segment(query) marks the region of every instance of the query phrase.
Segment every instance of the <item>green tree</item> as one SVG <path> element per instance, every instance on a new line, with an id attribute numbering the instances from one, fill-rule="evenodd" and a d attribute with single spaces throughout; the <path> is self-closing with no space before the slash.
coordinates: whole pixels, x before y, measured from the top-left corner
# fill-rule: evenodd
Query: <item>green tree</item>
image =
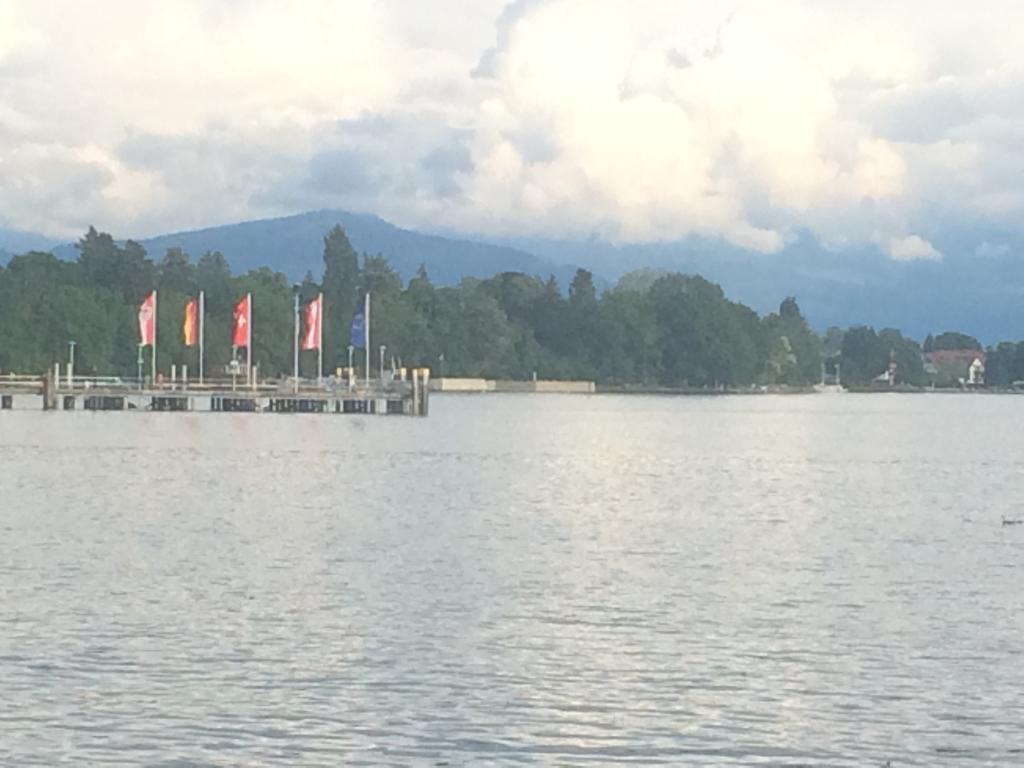
<path id="1" fill-rule="evenodd" d="M 960 332 L 950 331 L 946 331 L 935 337 L 933 341 L 932 350 L 927 349 L 924 351 L 964 350 L 980 350 L 983 348 L 979 341 L 973 337 Z"/>
<path id="2" fill-rule="evenodd" d="M 650 292 L 660 333 L 662 382 L 666 384 L 710 387 L 747 385 L 752 382 L 761 363 L 758 353 L 757 317 L 750 309 L 726 301 L 720 287 L 701 278 L 672 275 L 660 279 L 653 285 Z"/>
<path id="3" fill-rule="evenodd" d="M 437 289 L 438 299 L 437 336 L 442 340 L 446 374 L 450 376 L 478 376 L 505 378 L 520 374 L 515 347 L 515 333 L 497 300 L 476 279 L 466 279 L 457 287 Z"/>
<path id="4" fill-rule="evenodd" d="M 366 256 L 361 263 L 340 226 L 324 237 L 324 274 L 321 286 L 311 273 L 296 287 L 283 275 L 264 268 L 234 278 L 222 254 L 208 251 L 193 266 L 187 254 L 172 247 L 155 267 L 137 242 L 119 243 L 91 227 L 78 243 L 79 259 L 65 263 L 44 252 L 13 256 L 0 275 L 0 370 L 41 371 L 67 358 L 68 341 L 75 340 L 77 371 L 127 375 L 135 372 L 139 302 L 155 286 L 159 291 L 159 371 L 167 375 L 171 364 L 196 366 L 196 350 L 184 348 L 181 330 L 185 302 L 202 289 L 206 298 L 205 346 L 208 377 L 222 373 L 230 357 L 233 306 L 248 291 L 254 298 L 253 359 L 267 377 L 291 373 L 296 290 L 303 304 L 325 292 L 325 367 L 328 372 L 346 359 L 351 317 L 365 289 L 372 293 L 372 363 L 376 370 L 379 345 L 387 345 L 390 357 L 407 365 L 431 365 L 439 374 L 442 355 L 445 374 L 507 378 L 546 377 L 589 377 L 603 383 L 736 388 L 755 381 L 804 385 L 817 380 L 823 355 L 842 364 L 844 382 L 864 385 L 894 364 L 897 380 L 913 385 L 925 382 L 921 348 L 894 329 L 830 329 L 822 342 L 811 332 L 794 297 L 784 299 L 776 312 L 761 318 L 747 306 L 727 300 L 720 286 L 698 277 L 645 270 L 624 277 L 616 288 L 598 295 L 591 273 L 579 269 L 564 296 L 556 281 L 508 271 L 485 280 L 465 279 L 456 287 L 435 287 L 422 267 L 406 287 L 383 256 Z M 988 351 L 988 381 L 991 386 L 1008 386 L 1024 377 L 1024 343 L 1005 342 Z M 977 340 L 958 332 L 947 332 L 925 341 L 931 349 L 978 349 Z M 315 370 L 316 353 L 307 353 L 300 362 L 307 376 Z"/>
<path id="5" fill-rule="evenodd" d="M 170 291 L 185 295 L 193 296 L 196 290 L 196 274 L 188 255 L 180 248 L 169 248 L 159 266 L 157 277 L 157 286 L 160 291 Z"/>
<path id="6" fill-rule="evenodd" d="M 897 383 L 915 386 L 923 386 L 927 383 L 923 365 L 922 349 L 917 342 L 906 338 L 896 329 L 883 329 L 879 334 L 879 340 L 889 348 L 889 361 L 896 363 L 895 374 Z"/>
<path id="7" fill-rule="evenodd" d="M 120 266 L 121 252 L 111 235 L 107 233 L 99 233 L 94 227 L 90 226 L 89 230 L 76 244 L 79 254 L 78 263 L 80 267 L 82 276 L 85 281 L 97 285 L 116 286 L 120 281 Z"/>
<path id="8" fill-rule="evenodd" d="M 993 348 L 989 348 L 985 362 L 985 380 L 986 386 L 998 388 L 1009 388 L 1015 386 L 1016 382 L 1024 381 L 1024 342 L 1001 342 Z"/>
<path id="9" fill-rule="evenodd" d="M 842 342 L 845 334 L 844 330 L 834 326 L 828 328 L 823 339 L 823 353 L 826 357 L 831 358 L 838 356 L 841 352 Z"/>
<path id="10" fill-rule="evenodd" d="M 599 344 L 602 351 L 599 379 L 620 385 L 633 384 L 654 385 L 660 378 L 660 333 L 654 307 L 647 293 L 633 290 L 616 290 L 606 293 L 601 300 L 599 310 Z"/>
<path id="11" fill-rule="evenodd" d="M 443 354 L 443 349 L 437 334 L 437 325 L 440 312 L 438 305 L 438 294 L 427 273 L 425 268 L 422 264 L 416 274 L 410 281 L 404 293 L 403 300 L 407 309 L 407 324 L 404 331 L 400 349 L 403 361 L 406 365 L 432 367 L 435 375 L 440 376 L 439 356 Z"/>
<path id="12" fill-rule="evenodd" d="M 819 380 L 823 355 L 822 342 L 809 328 L 794 298 L 790 297 L 782 301 L 778 313 L 767 316 L 763 322 L 766 346 L 769 350 L 763 376 L 767 382 L 791 385 L 808 385 Z"/>
<path id="13" fill-rule="evenodd" d="M 555 277 L 551 275 L 543 284 L 542 290 L 534 295 L 530 321 L 532 325 L 534 338 L 540 350 L 541 359 L 538 366 L 545 375 L 565 377 L 575 377 L 574 363 L 571 359 L 575 344 L 572 338 L 572 322 L 569 316 L 568 303 L 562 295 Z"/>
<path id="14" fill-rule="evenodd" d="M 844 383 L 857 386 L 867 385 L 875 378 L 887 370 L 889 362 L 889 348 L 884 340 L 879 338 L 873 327 L 859 326 L 850 329 L 844 334 L 841 349 L 841 357 L 842 375 Z"/>
<path id="15" fill-rule="evenodd" d="M 592 273 L 584 269 L 577 269 L 569 289 L 568 310 L 565 317 L 569 334 L 569 353 L 572 358 L 575 378 L 595 378 L 597 370 L 595 363 L 603 353 L 598 344 L 599 307 Z"/>
<path id="16" fill-rule="evenodd" d="M 351 322 L 358 303 L 363 300 L 360 293 L 361 277 L 358 257 L 342 227 L 334 226 L 324 238 L 324 271 L 322 285 L 324 296 L 324 353 L 325 365 L 329 371 L 347 360 L 347 349 L 350 339 Z"/>
<path id="17" fill-rule="evenodd" d="M 546 358 L 535 335 L 535 309 L 545 296 L 546 290 L 544 283 L 538 278 L 515 272 L 503 272 L 479 283 L 480 288 L 493 298 L 506 319 L 505 324 L 511 343 L 511 348 L 504 361 L 506 368 L 505 376 L 517 378 L 528 378 L 535 370 L 540 375 L 549 375 L 543 373 L 543 364 Z"/>
<path id="18" fill-rule="evenodd" d="M 263 267 L 240 276 L 236 281 L 236 292 L 240 296 L 251 292 L 253 301 L 252 342 L 252 362 L 259 366 L 260 376 L 290 375 L 293 367 L 294 317 L 294 289 L 284 274 Z M 244 361 L 244 352 L 238 358 Z"/>
<path id="19" fill-rule="evenodd" d="M 392 358 L 396 361 L 408 362 L 404 357 L 409 353 L 408 334 L 415 316 L 403 295 L 401 279 L 391 267 L 387 259 L 380 255 L 364 257 L 363 274 L 363 290 L 371 295 L 371 357 L 374 366 L 379 366 L 379 351 L 382 346 L 386 347 L 385 368 Z"/>
<path id="20" fill-rule="evenodd" d="M 205 369 L 209 377 L 222 375 L 231 358 L 231 334 L 233 325 L 233 307 L 242 294 L 235 283 L 226 260 L 220 251 L 208 251 L 201 256 L 196 265 L 196 289 L 204 292 L 205 313 L 204 332 Z"/>

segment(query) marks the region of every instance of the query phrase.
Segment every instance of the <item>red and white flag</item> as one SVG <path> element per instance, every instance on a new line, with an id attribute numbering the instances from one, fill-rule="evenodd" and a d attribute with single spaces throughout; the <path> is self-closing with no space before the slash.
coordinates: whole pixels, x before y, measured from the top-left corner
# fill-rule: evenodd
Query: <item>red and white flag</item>
<path id="1" fill-rule="evenodd" d="M 251 347 L 252 303 L 251 294 L 248 294 L 236 303 L 233 316 L 234 320 L 233 345 L 237 347 Z"/>
<path id="2" fill-rule="evenodd" d="M 323 297 L 321 293 L 317 298 L 309 302 L 304 308 L 305 331 L 301 341 L 301 350 L 307 350 L 320 349 L 322 342 L 322 319 Z"/>
<path id="3" fill-rule="evenodd" d="M 138 316 L 140 339 L 140 344 L 144 346 L 151 346 L 155 345 L 156 335 L 156 319 L 157 293 L 154 289 L 142 302 L 139 307 Z"/>

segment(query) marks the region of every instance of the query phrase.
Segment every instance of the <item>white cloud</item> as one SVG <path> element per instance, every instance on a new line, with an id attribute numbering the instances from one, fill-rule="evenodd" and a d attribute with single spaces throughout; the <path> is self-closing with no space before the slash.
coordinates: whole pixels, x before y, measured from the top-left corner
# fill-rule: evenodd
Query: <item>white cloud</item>
<path id="1" fill-rule="evenodd" d="M 903 238 L 894 238 L 888 242 L 887 251 L 891 258 L 898 261 L 930 260 L 937 261 L 942 259 L 942 254 L 936 250 L 932 244 L 918 235 L 911 235 Z"/>
<path id="2" fill-rule="evenodd" d="M 804 230 L 829 243 L 881 242 L 894 258 L 939 258 L 927 239 L 937 216 L 1018 228 L 1024 208 L 1019 147 L 1024 131 L 1024 51 L 1017 42 L 1024 7 L 1012 0 L 991 0 L 984 15 L 961 3 L 806 0 L 703 2 L 692 0 L 536 0 L 420 3 L 415 0 L 309 0 L 300 4 L 191 0 L 162 4 L 115 0 L 102 3 L 0 1 L 0 224 L 62 236 L 75 236 L 89 223 L 129 236 L 335 205 L 374 211 L 405 225 L 503 233 L 655 240 L 701 234 L 769 253 Z"/>

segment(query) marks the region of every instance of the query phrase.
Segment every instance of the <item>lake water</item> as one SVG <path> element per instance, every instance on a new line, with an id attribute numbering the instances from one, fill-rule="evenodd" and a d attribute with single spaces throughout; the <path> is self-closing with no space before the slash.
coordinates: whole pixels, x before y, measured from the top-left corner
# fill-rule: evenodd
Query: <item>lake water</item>
<path id="1" fill-rule="evenodd" d="M 1024 398 L 932 395 L 693 398 L 492 395 L 434 397 L 429 419 L 221 414 L 0 413 L 0 765 L 353 765 L 608 764 L 842 766 L 1024 765 L 1024 526 L 1003 527 L 1001 517 L 1024 517 Z"/>

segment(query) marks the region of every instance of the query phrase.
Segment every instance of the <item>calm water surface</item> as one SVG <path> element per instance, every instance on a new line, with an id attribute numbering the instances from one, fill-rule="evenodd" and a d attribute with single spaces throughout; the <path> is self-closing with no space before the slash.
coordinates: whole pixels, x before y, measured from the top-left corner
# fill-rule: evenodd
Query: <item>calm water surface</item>
<path id="1" fill-rule="evenodd" d="M 967 396 L 835 396 L 720 398 L 496 396 L 434 397 L 429 419 L 212 414 L 0 413 L 0 765 L 347 765 L 610 764 L 836 766 L 1024 765 L 1024 526 L 1002 527 L 1001 516 L 1024 516 L 1024 398 Z"/>

